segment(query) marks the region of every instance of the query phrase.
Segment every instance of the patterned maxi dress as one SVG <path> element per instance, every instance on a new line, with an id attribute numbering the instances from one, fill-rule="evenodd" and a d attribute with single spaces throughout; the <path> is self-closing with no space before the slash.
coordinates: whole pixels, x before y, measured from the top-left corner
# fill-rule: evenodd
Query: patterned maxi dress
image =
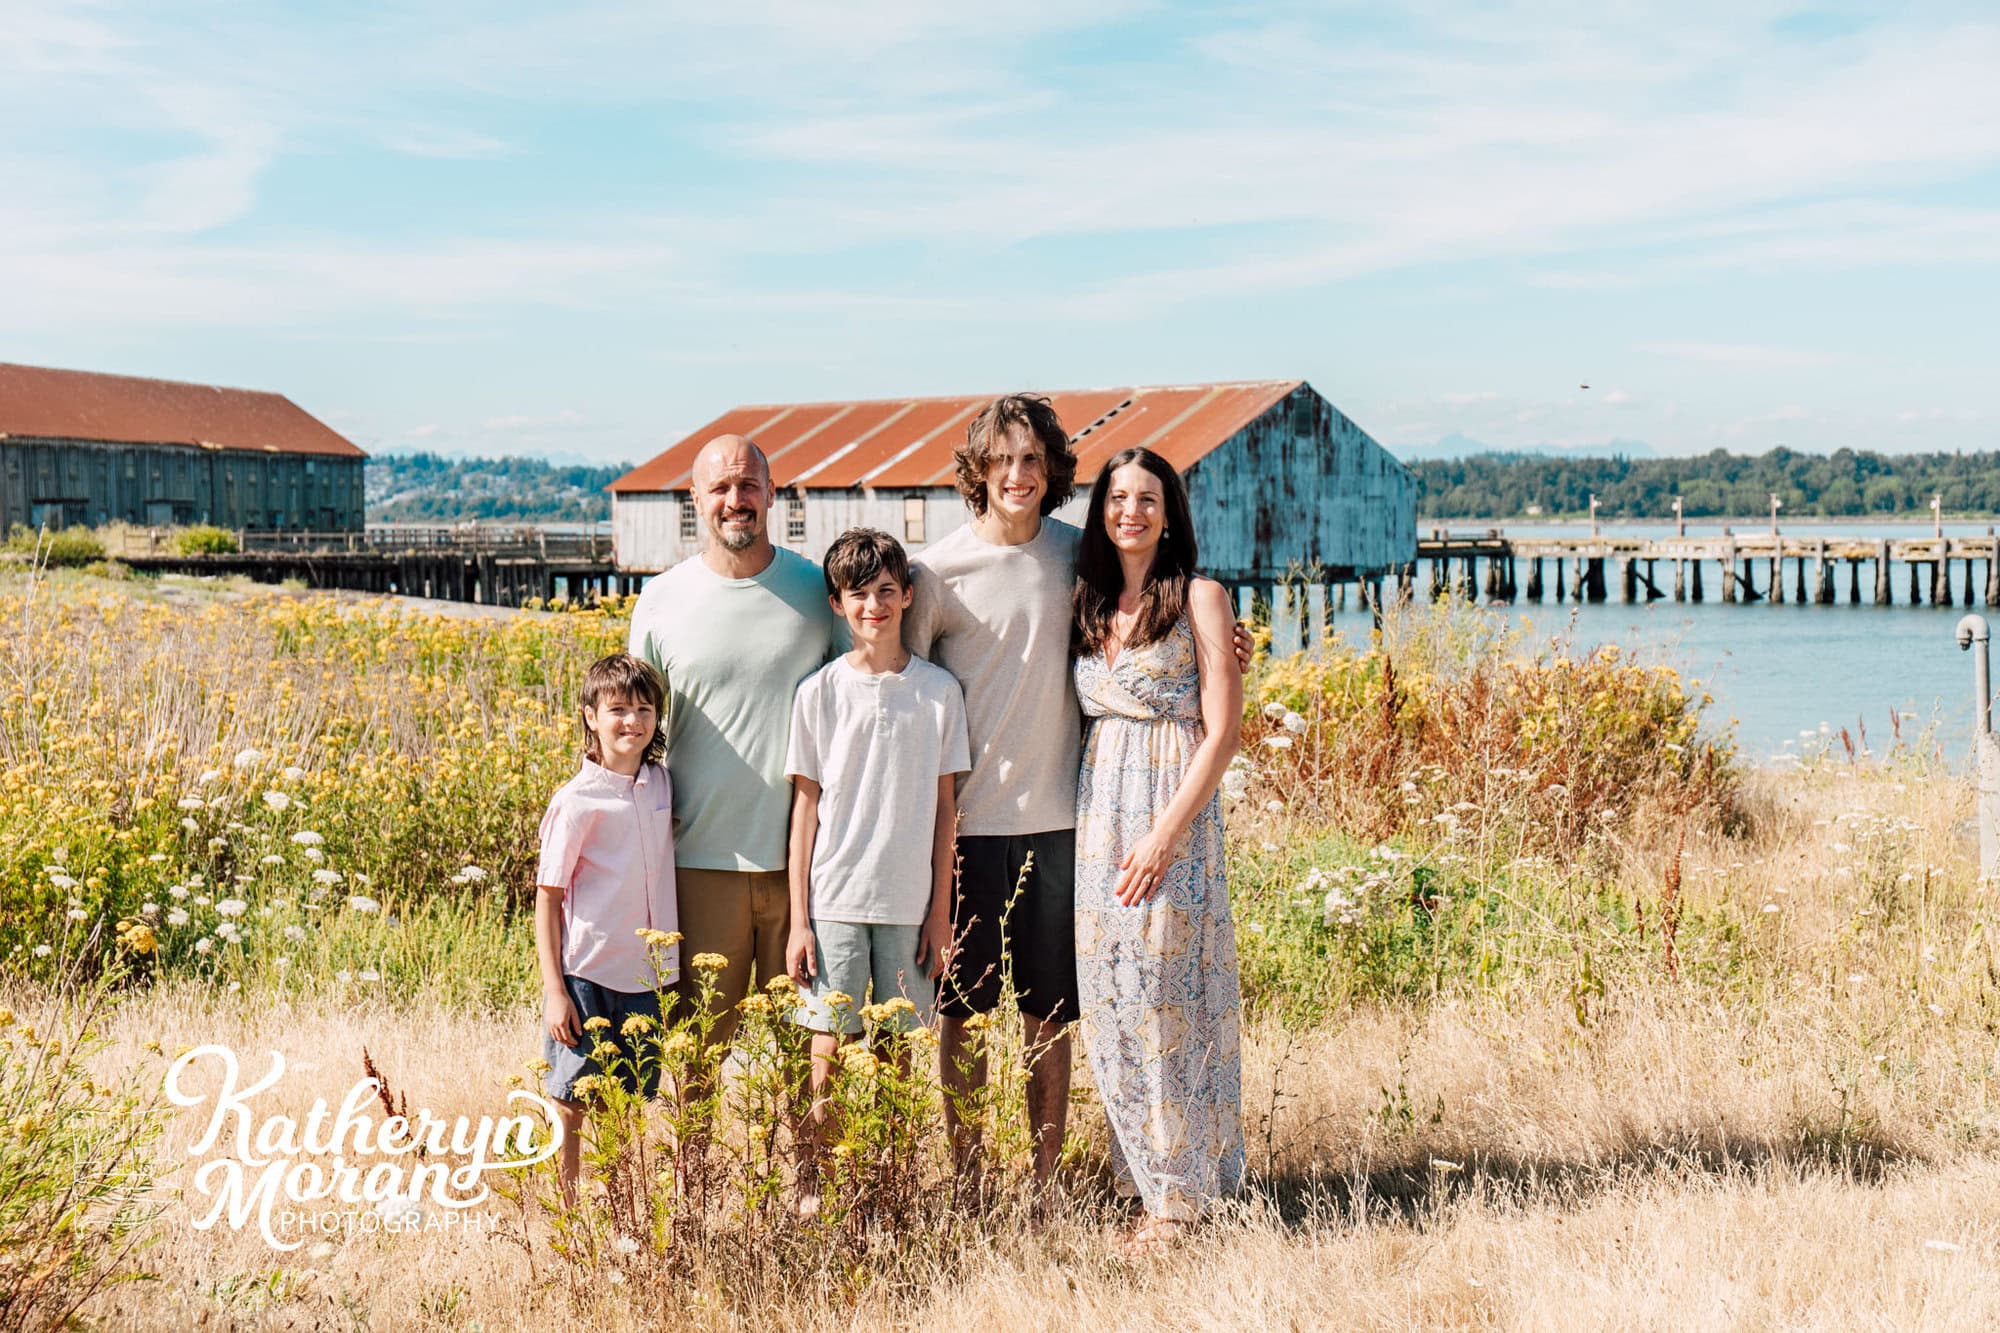
<path id="1" fill-rule="evenodd" d="M 1211 1201 L 1240 1187 L 1244 1166 L 1241 1120 L 1238 960 L 1225 877 L 1222 816 L 1218 796 L 1197 814 L 1158 890 L 1145 904 L 1127 907 L 1117 901 L 1119 863 L 1173 796 L 1202 737 L 1194 637 L 1185 618 L 1159 642 L 1123 651 L 1109 667 L 1101 654 L 1075 659 L 1073 679 L 1087 722 L 1079 784 L 1076 862 L 1077 963 L 1083 1028 L 1091 1068 L 1111 1125 L 1111 1155 L 1121 1194 L 1140 1196 L 1149 1214 L 1190 1221 Z"/>

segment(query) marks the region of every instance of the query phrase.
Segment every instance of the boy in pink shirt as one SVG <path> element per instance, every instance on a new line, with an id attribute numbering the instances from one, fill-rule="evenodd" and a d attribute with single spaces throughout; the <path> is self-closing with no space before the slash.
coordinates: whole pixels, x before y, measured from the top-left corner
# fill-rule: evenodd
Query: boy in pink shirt
<path id="1" fill-rule="evenodd" d="M 565 1132 L 558 1176 L 565 1199 L 573 1201 L 584 1107 L 575 1085 L 585 1076 L 606 1074 L 590 1052 L 605 1041 L 620 1049 L 619 1075 L 630 1089 L 650 1096 L 658 1083 L 657 1061 L 650 1061 L 643 1085 L 634 1068 L 641 1023 L 626 1032 L 627 1019 L 639 1014 L 656 1027 L 661 1021 L 660 993 L 679 979 L 670 782 L 664 765 L 665 735 L 660 724 L 665 688 L 656 670 L 636 657 L 618 652 L 590 666 L 580 696 L 585 755 L 579 773 L 555 793 L 542 822 L 536 914 L 537 955 L 543 984 L 547 1095 L 556 1101 Z M 674 934 L 656 967 L 648 931 Z"/>

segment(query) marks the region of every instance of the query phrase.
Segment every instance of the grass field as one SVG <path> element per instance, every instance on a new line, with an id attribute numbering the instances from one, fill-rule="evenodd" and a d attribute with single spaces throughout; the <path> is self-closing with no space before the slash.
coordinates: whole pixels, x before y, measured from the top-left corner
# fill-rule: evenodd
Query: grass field
<path id="1" fill-rule="evenodd" d="M 204 1042 L 287 1056 L 291 1074 L 259 1111 L 337 1101 L 361 1074 L 364 1047 L 399 1096 L 445 1117 L 494 1115 L 538 1048 L 524 897 L 540 803 L 575 761 L 569 696 L 583 663 L 624 636 L 615 612 L 465 622 L 313 597 L 160 595 L 150 587 L 18 577 L 0 584 L 0 996 L 9 1013 L 0 1131 L 0 1323 L 33 1325 L 81 1300 L 81 1317 L 115 1327 L 1032 1327 L 1992 1327 L 2000 1318 L 2000 1123 L 1992 904 L 1975 878 L 1969 783 L 1914 753 L 1861 765 L 1827 754 L 1787 772 L 1744 771 L 1702 724 L 1698 692 L 1648 665 L 1514 646 L 1482 615 L 1454 606 L 1402 613 L 1376 644 L 1259 668 L 1249 686 L 1246 761 L 1230 778 L 1231 883 L 1244 959 L 1249 1190 L 1175 1254 L 1128 1261 L 1111 1244 L 1122 1217 L 1103 1190 L 1104 1130 L 1081 1075 L 1065 1195 L 1046 1215 L 1028 1207 L 1019 1134 L 998 1136 L 990 1207 L 953 1207 L 925 1079 L 850 1070 L 869 1107 L 911 1098 L 886 1120 L 857 1112 L 854 1145 L 874 1165 L 839 1233 L 814 1232 L 763 1201 L 784 1173 L 767 1098 L 726 1104 L 717 1174 L 696 1217 L 685 1181 L 645 1188 L 639 1212 L 598 1191 L 573 1218 L 548 1211 L 545 1168 L 482 1235 L 372 1232 L 274 1253 L 251 1228 L 192 1228 L 186 1149 L 200 1118 L 149 1101 L 171 1056 Z M 671 1110 L 600 1126 L 610 1178 L 635 1159 L 670 1167 Z M 995 1129 L 1017 1122 L 1017 1083 L 1002 1078 Z"/>

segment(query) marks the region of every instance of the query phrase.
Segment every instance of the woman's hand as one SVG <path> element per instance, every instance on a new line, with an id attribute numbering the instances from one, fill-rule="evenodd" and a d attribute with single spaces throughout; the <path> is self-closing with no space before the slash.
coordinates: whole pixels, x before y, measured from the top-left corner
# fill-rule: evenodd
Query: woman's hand
<path id="1" fill-rule="evenodd" d="M 566 991 L 545 991 L 544 1016 L 545 1028 L 550 1036 L 561 1045 L 575 1047 L 581 1040 L 581 1026 L 575 1006 Z"/>
<path id="2" fill-rule="evenodd" d="M 1174 860 L 1174 840 L 1165 836 L 1164 831 L 1157 827 L 1132 846 L 1120 864 L 1121 874 L 1116 887 L 1116 893 L 1121 904 L 1128 906 L 1143 904 L 1154 896 Z"/>

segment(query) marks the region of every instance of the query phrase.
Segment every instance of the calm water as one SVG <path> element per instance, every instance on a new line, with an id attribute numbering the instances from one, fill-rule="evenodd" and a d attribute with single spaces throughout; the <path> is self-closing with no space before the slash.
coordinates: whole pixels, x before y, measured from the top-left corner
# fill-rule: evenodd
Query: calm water
<path id="1" fill-rule="evenodd" d="M 1694 675 L 1715 701 L 1710 717 L 1732 720 L 1746 757 L 1770 761 L 1814 744 L 1822 726 L 1836 733 L 1844 726 L 1880 753 L 1892 739 L 1891 715 L 1900 715 L 1906 737 L 1934 722 L 1946 753 L 1961 758 L 1968 753 L 1974 690 L 1972 656 L 1954 642 L 1955 623 L 1969 611 L 1981 613 L 2000 631 L 2000 611 L 1983 607 L 1983 562 L 1978 562 L 1974 607 L 1964 607 L 1961 565 L 1952 570 L 1958 606 L 1874 607 L 1872 566 L 1861 567 L 1862 605 L 1847 605 L 1848 573 L 1844 564 L 1835 566 L 1836 606 L 1654 602 L 1587 605 L 1524 602 L 1500 610 L 1544 638 L 1568 635 L 1579 649 L 1609 642 Z M 1906 538 L 1930 535 L 1931 522 L 1893 523 L 1830 520 L 1816 523 L 1780 522 L 1785 534 Z M 1588 523 L 1534 524 L 1457 521 L 1448 530 L 1462 534 L 1497 526 L 1523 537 L 1587 534 Z M 1673 535 L 1673 524 L 1601 523 L 1601 533 L 1653 537 Z M 1945 522 L 1946 535 L 1985 535 L 1990 522 Z M 1719 535 L 1724 523 L 1707 520 L 1686 525 L 1689 536 Z M 1767 519 L 1729 523 L 1737 534 L 1770 531 Z M 1704 569 L 1705 591 L 1712 600 L 1720 595 L 1718 572 L 1711 564 Z M 1897 601 L 1907 598 L 1907 570 L 1899 565 L 1892 572 Z M 1663 589 L 1671 588 L 1671 566 L 1658 566 Z M 1607 571 L 1612 598 L 1619 593 L 1615 571 Z M 1762 589 L 1767 571 L 1759 561 L 1755 577 Z M 1445 525 L 1422 522 L 1420 533 Z"/>

